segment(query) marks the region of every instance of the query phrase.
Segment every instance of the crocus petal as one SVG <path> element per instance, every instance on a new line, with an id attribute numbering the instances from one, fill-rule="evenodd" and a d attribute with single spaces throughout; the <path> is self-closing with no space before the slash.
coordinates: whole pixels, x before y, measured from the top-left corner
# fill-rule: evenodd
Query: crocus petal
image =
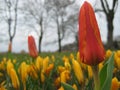
<path id="1" fill-rule="evenodd" d="M 101 39 L 99 30 L 97 22 L 95 16 L 92 6 L 87 2 L 85 1 L 83 5 L 80 10 L 79 19 L 79 46 L 80 56 L 83 63 L 90 65 L 94 65 L 98 64 L 104 60 L 105 53 L 103 45 Z"/>

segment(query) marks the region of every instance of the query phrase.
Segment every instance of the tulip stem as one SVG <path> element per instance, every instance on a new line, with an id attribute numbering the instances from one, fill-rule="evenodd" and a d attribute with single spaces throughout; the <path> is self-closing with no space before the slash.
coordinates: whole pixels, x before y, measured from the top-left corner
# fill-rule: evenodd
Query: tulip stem
<path id="1" fill-rule="evenodd" d="M 98 66 L 92 66 L 93 73 L 94 83 L 94 90 L 100 90 L 100 86 L 99 77 L 99 73 Z"/>

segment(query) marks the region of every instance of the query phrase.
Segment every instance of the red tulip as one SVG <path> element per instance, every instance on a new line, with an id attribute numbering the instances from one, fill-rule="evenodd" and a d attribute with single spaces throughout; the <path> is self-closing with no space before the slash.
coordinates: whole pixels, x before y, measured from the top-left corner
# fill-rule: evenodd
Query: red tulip
<path id="1" fill-rule="evenodd" d="M 34 57 L 34 58 L 38 56 L 38 52 L 36 46 L 35 41 L 33 36 L 28 36 L 28 47 L 30 56 Z"/>
<path id="2" fill-rule="evenodd" d="M 79 19 L 79 48 L 81 61 L 86 64 L 91 65 L 96 65 L 103 61 L 105 56 L 105 52 L 101 39 L 99 30 L 97 22 L 95 16 L 92 6 L 87 2 L 85 1 L 83 5 L 80 10 Z"/>

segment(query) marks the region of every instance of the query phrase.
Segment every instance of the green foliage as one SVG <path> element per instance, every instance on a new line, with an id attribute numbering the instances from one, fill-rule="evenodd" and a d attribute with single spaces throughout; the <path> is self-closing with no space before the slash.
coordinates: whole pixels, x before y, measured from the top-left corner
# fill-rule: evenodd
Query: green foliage
<path id="1" fill-rule="evenodd" d="M 40 53 L 39 56 L 41 56 L 43 58 L 49 57 L 50 61 L 49 59 L 49 64 L 53 63 L 54 64 L 54 68 L 52 70 L 49 74 L 50 75 L 44 74 L 45 78 L 45 80 L 43 84 L 41 81 L 41 74 L 38 72 L 37 71 L 38 77 L 40 79 L 35 80 L 28 75 L 26 85 L 26 90 L 55 90 L 61 87 L 59 86 L 61 86 L 66 90 L 74 90 L 72 86 L 74 83 L 77 86 L 78 90 L 82 89 L 89 90 L 93 90 L 94 85 L 93 83 L 93 79 L 89 79 L 88 77 L 88 73 L 87 69 L 82 68 L 84 69 L 84 78 L 88 78 L 88 81 L 86 81 L 82 84 L 80 84 L 77 80 L 75 74 L 74 76 L 74 72 L 71 68 L 70 75 L 71 80 L 69 80 L 65 83 L 60 83 L 60 85 L 56 87 L 54 83 L 55 80 L 59 77 L 60 77 L 60 73 L 58 73 L 58 66 L 64 66 L 64 61 L 61 59 L 65 56 L 69 58 L 71 67 L 72 67 L 71 59 L 70 55 L 71 53 L 73 54 L 75 59 L 77 58 L 76 56 L 76 52 L 64 52 L 60 53 L 56 52 L 54 53 Z M 100 80 L 100 90 L 110 90 L 112 77 L 114 65 L 114 52 L 109 59 L 104 62 L 104 65 L 99 74 Z M 23 88 L 23 85 L 20 78 L 18 71 L 20 65 L 23 61 L 27 63 L 29 65 L 30 65 L 32 61 L 35 65 L 35 59 L 34 59 L 27 54 L 25 53 L 21 54 L 9 53 L 2 53 L 4 54 L 0 54 L 0 62 L 4 57 L 8 60 L 11 59 L 11 61 L 16 60 L 16 63 L 12 63 L 14 64 L 14 67 L 18 75 L 20 82 L 20 90 L 24 89 Z M 8 80 L 11 78 L 7 78 L 9 76 L 6 76 L 4 79 L 6 78 L 8 83 L 7 85 L 10 87 L 7 87 L 8 90 L 13 90 L 10 88 L 14 88 L 8 85 L 10 85 L 11 82 Z M 55 58 L 55 61 L 52 61 L 52 56 L 56 57 Z M 7 75 L 7 73 L 8 72 L 1 72 L 5 75 Z M 1 81 L 3 81 L 2 77 L 0 80 Z"/>
<path id="2" fill-rule="evenodd" d="M 66 83 L 61 83 L 61 84 L 64 88 L 66 90 L 74 90 L 72 86 Z"/>
<path id="3" fill-rule="evenodd" d="M 99 74 L 100 80 L 100 90 L 110 90 L 113 73 L 114 65 L 114 53 L 112 53 L 112 54 L 108 61 L 105 62 L 107 63 L 105 63 L 103 68 L 102 69 Z"/>
<path id="4" fill-rule="evenodd" d="M 29 60 L 31 57 L 27 54 L 29 53 L 0 53 L 0 61 L 5 57 L 8 59 L 16 59 L 22 62 L 24 60 Z M 61 60 L 61 57 L 65 56 L 69 56 L 70 54 L 71 53 L 75 56 L 73 57 L 76 57 L 76 52 L 61 52 L 62 53 L 58 52 L 52 52 L 54 53 L 50 52 L 42 52 L 44 53 L 40 53 L 39 56 L 44 57 L 48 56 L 49 57 L 53 55 L 55 56 L 56 60 Z"/>

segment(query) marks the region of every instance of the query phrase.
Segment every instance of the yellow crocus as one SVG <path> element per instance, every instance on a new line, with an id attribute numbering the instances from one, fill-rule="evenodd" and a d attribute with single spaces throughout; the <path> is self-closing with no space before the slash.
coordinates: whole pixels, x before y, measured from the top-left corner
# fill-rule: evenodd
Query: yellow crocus
<path id="1" fill-rule="evenodd" d="M 77 84 L 74 84 L 71 86 L 75 89 L 73 90 L 78 90 L 78 89 L 76 85 Z"/>
<path id="2" fill-rule="evenodd" d="M 116 62 L 116 65 L 119 70 L 120 70 L 120 58 L 117 58 L 115 62 Z"/>
<path id="3" fill-rule="evenodd" d="M 65 89 L 61 86 L 58 90 L 63 90 Z"/>
<path id="4" fill-rule="evenodd" d="M 5 86 L 4 86 L 6 81 L 4 81 L 0 83 L 0 90 L 6 90 Z"/>
<path id="5" fill-rule="evenodd" d="M 115 67 L 113 70 L 113 74 L 117 73 L 119 70 Z"/>
<path id="6" fill-rule="evenodd" d="M 54 85 L 57 87 L 61 86 L 60 85 L 60 77 L 57 77 L 54 81 Z"/>
<path id="7" fill-rule="evenodd" d="M 117 52 L 115 52 L 114 55 L 114 56 L 115 61 L 118 57 Z"/>
<path id="8" fill-rule="evenodd" d="M 49 64 L 49 65 L 46 70 L 45 72 L 47 76 L 48 75 L 49 75 L 51 71 L 54 67 L 54 66 L 53 62 L 52 64 Z"/>
<path id="9" fill-rule="evenodd" d="M 6 62 L 6 58 L 2 58 L 4 59 L 0 62 L 0 70 L 5 70 L 7 68 L 5 66 Z"/>
<path id="10" fill-rule="evenodd" d="M 74 56 L 71 52 L 70 57 L 71 60 L 74 59 Z"/>
<path id="11" fill-rule="evenodd" d="M 117 56 L 120 57 L 120 50 L 117 50 Z"/>
<path id="12" fill-rule="evenodd" d="M 52 54 L 51 58 L 54 63 L 55 60 L 55 56 L 53 55 Z"/>
<path id="13" fill-rule="evenodd" d="M 15 71 L 13 63 L 12 64 L 11 60 L 8 60 L 7 63 L 7 73 L 10 77 L 12 82 L 13 87 L 17 90 L 18 90 L 20 85 L 19 86 L 19 81 L 16 71 Z"/>
<path id="14" fill-rule="evenodd" d="M 19 73 L 21 77 L 21 79 L 23 84 L 24 90 L 26 90 L 26 81 L 28 76 L 28 72 L 26 71 L 28 71 L 28 67 L 30 67 L 24 62 L 22 62 L 19 68 Z"/>
<path id="15" fill-rule="evenodd" d="M 99 68 L 99 73 L 100 71 L 103 67 L 103 61 L 101 64 L 100 62 L 98 66 Z"/>
<path id="16" fill-rule="evenodd" d="M 0 70 L 4 70 L 5 67 L 4 66 L 2 62 L 0 64 Z"/>
<path id="17" fill-rule="evenodd" d="M 65 62 L 69 62 L 69 58 L 67 56 L 63 56 L 62 60 Z"/>
<path id="18" fill-rule="evenodd" d="M 66 81 L 65 71 L 64 71 L 60 74 L 60 78 L 61 82 L 66 82 L 67 80 Z"/>
<path id="19" fill-rule="evenodd" d="M 66 70 L 65 67 L 61 66 L 58 66 L 57 70 L 59 74 L 60 73 L 61 73 Z"/>
<path id="20" fill-rule="evenodd" d="M 70 80 L 70 71 L 66 70 L 61 73 L 60 74 L 60 78 L 61 82 L 65 82 L 64 83 L 68 81 L 66 80 Z"/>
<path id="21" fill-rule="evenodd" d="M 35 80 L 39 78 L 38 77 L 35 65 L 33 64 L 28 67 L 28 72 L 31 77 Z"/>
<path id="22" fill-rule="evenodd" d="M 91 66 L 88 66 L 88 75 L 89 79 L 92 79 L 93 75 L 93 72 Z"/>
<path id="23" fill-rule="evenodd" d="M 83 72 L 80 65 L 77 61 L 73 59 L 72 62 L 74 72 L 77 79 L 80 84 L 84 82 L 84 79 Z"/>
<path id="24" fill-rule="evenodd" d="M 112 52 L 109 48 L 106 52 L 106 56 L 105 54 L 106 59 L 107 59 L 111 56 Z"/>
<path id="25" fill-rule="evenodd" d="M 13 63 L 15 64 L 16 63 L 16 59 L 13 59 Z"/>
<path id="26" fill-rule="evenodd" d="M 80 61 L 79 63 L 83 71 L 86 70 L 87 70 L 87 65 L 83 63 Z"/>
<path id="27" fill-rule="evenodd" d="M 10 71 L 13 67 L 14 69 L 14 66 L 12 62 L 10 61 L 12 60 L 8 60 L 7 63 L 7 71 L 8 75 L 10 75 Z"/>
<path id="28" fill-rule="evenodd" d="M 111 90 L 118 90 L 119 88 L 119 82 L 117 78 L 115 76 L 112 80 Z"/>
<path id="29" fill-rule="evenodd" d="M 11 69 L 10 70 L 9 75 L 11 79 L 13 87 L 17 90 L 19 90 L 19 87 L 20 85 L 18 77 L 16 72 L 13 68 Z"/>
<path id="30" fill-rule="evenodd" d="M 5 63 L 7 62 L 7 58 L 5 56 L 3 59 L 4 64 Z"/>
<path id="31" fill-rule="evenodd" d="M 66 80 L 69 81 L 71 79 L 70 72 L 69 70 L 66 70 L 65 73 Z"/>
<path id="32" fill-rule="evenodd" d="M 80 62 L 81 62 L 80 57 L 80 52 L 77 52 L 77 61 Z"/>
<path id="33" fill-rule="evenodd" d="M 41 78 L 41 82 L 44 83 L 45 79 L 44 72 L 42 69 L 40 76 Z"/>
<path id="34" fill-rule="evenodd" d="M 49 59 L 48 55 L 45 59 L 44 57 L 43 64 L 43 71 L 45 72 L 49 64 Z"/>
<path id="35" fill-rule="evenodd" d="M 0 77 L 4 76 L 2 75 L 4 74 L 0 72 Z"/>
<path id="36" fill-rule="evenodd" d="M 65 69 L 70 71 L 71 70 L 71 66 L 69 62 L 70 61 L 65 61 L 64 63 Z"/>
<path id="37" fill-rule="evenodd" d="M 36 67 L 39 72 L 41 68 L 43 63 L 43 58 L 42 58 L 39 56 L 38 56 L 35 62 Z"/>
<path id="38" fill-rule="evenodd" d="M 5 87 L 0 85 L 0 90 L 6 90 Z"/>

